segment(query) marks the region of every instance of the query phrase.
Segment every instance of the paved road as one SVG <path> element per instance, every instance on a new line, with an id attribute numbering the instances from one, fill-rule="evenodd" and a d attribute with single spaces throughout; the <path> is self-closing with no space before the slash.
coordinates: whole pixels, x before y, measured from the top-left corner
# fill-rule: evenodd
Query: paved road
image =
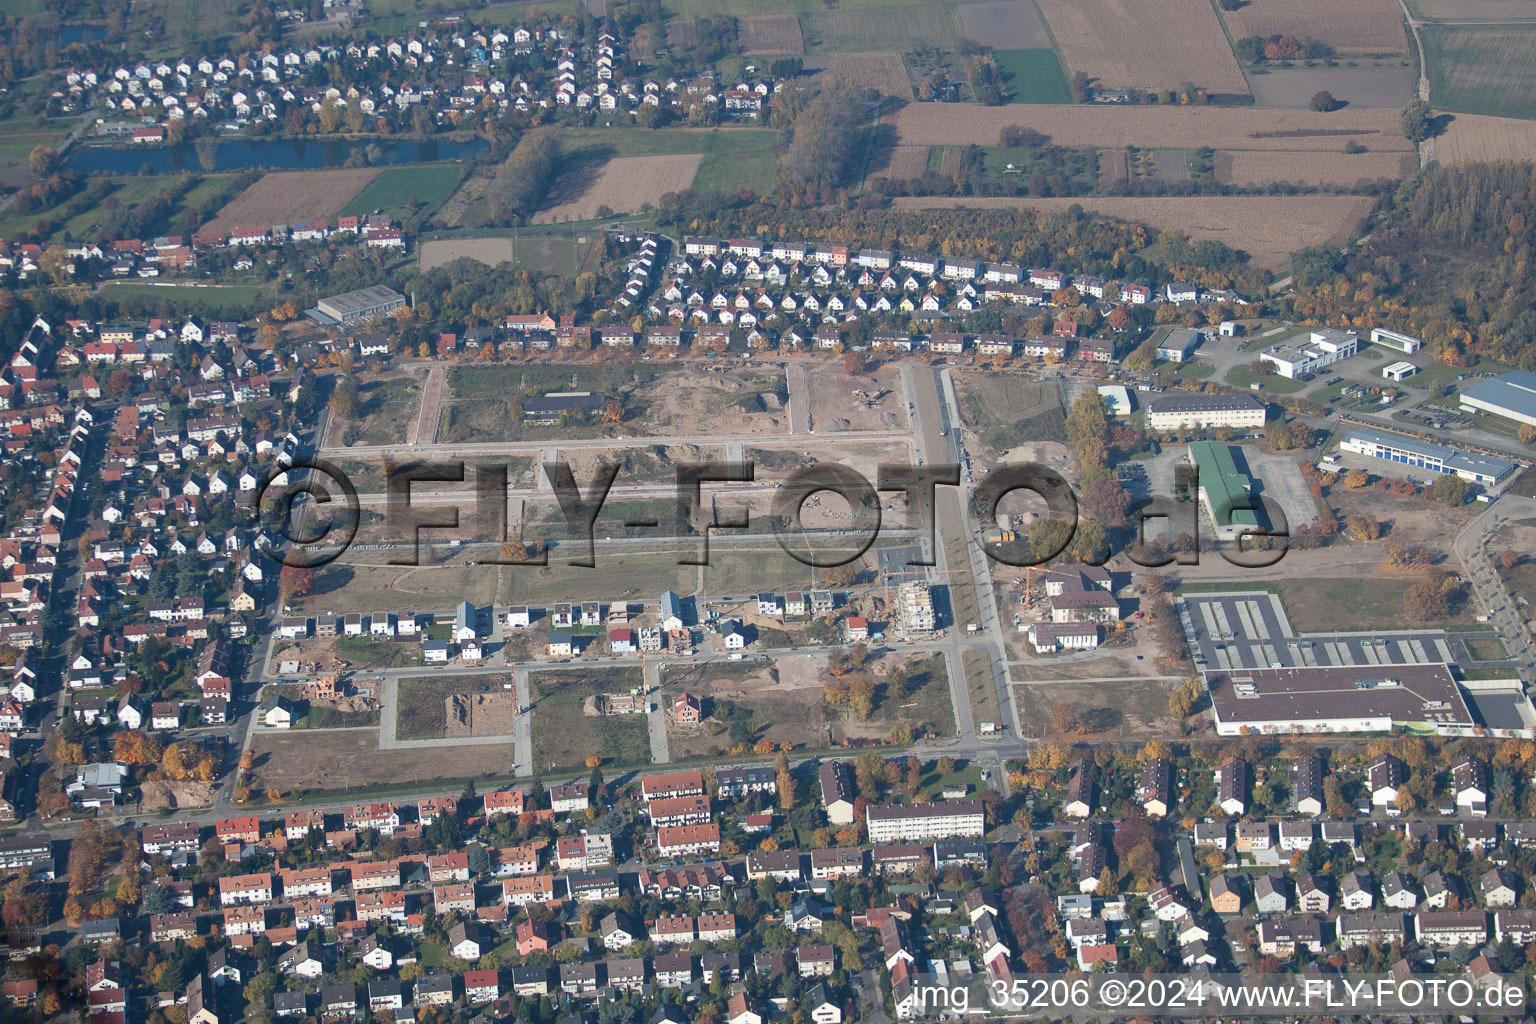
<path id="1" fill-rule="evenodd" d="M 807 377 L 807 365 L 805 360 L 786 364 L 786 388 L 788 396 L 789 428 L 791 434 L 808 434 L 813 432 L 814 428 L 811 417 L 811 407 Z"/>
<path id="2" fill-rule="evenodd" d="M 998 691 L 998 706 L 1004 720 L 994 724 L 1019 736 L 1018 717 L 1008 682 L 1002 629 L 985 554 L 975 542 L 964 488 L 939 487 L 935 499 L 937 527 L 936 576 L 942 580 L 957 580 L 968 574 L 976 592 L 980 629 L 975 633 L 965 633 L 965 623 L 954 623 L 943 644 L 959 736 L 963 743 L 976 743 L 978 736 L 964 664 L 965 652 L 985 653 Z M 964 465 L 966 455 L 960 444 L 955 399 L 946 371 L 902 365 L 902 383 L 915 412 L 916 455 L 923 464 L 946 461 Z M 966 551 L 967 564 L 950 565 L 946 549 L 957 544 Z M 962 471 L 962 485 L 969 473 Z"/>
<path id="3" fill-rule="evenodd" d="M 411 444 L 416 445 L 428 445 L 435 444 L 440 420 L 440 412 L 442 399 L 445 388 L 445 368 L 440 365 L 434 365 L 429 370 L 422 389 L 422 396 L 417 421 L 411 435 Z"/>
<path id="4" fill-rule="evenodd" d="M 658 659 L 647 658 L 643 666 L 644 691 L 654 700 L 654 707 L 648 712 L 647 723 L 652 763 L 657 764 L 666 764 L 671 761 L 669 744 L 666 727 L 667 719 L 665 703 L 660 696 L 661 683 L 660 670 L 662 662 Z"/>

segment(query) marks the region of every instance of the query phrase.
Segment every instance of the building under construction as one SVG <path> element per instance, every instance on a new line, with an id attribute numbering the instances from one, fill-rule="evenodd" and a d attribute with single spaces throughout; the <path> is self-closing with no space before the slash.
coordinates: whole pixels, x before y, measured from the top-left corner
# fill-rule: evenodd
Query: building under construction
<path id="1" fill-rule="evenodd" d="M 930 585 L 926 580 L 917 580 L 904 583 L 898 593 L 898 615 L 904 633 L 909 635 L 933 632 L 938 627 Z"/>

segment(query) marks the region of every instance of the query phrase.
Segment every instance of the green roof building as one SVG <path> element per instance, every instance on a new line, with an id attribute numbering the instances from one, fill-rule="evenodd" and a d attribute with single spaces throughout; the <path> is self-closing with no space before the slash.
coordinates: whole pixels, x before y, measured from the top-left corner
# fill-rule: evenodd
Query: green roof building
<path id="1" fill-rule="evenodd" d="M 1257 489 L 1251 477 L 1238 469 L 1230 445 L 1211 441 L 1196 441 L 1189 445 L 1188 459 L 1199 472 L 1199 497 L 1209 516 L 1216 537 L 1220 540 L 1232 540 L 1244 533 L 1262 532 L 1264 519 Z"/>

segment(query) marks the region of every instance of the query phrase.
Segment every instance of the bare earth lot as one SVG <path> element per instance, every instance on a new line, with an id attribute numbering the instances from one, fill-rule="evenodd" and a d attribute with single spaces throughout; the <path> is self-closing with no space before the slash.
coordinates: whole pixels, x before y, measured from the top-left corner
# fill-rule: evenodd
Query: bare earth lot
<path id="1" fill-rule="evenodd" d="M 606 206 L 615 213 L 633 212 L 646 203 L 656 203 L 664 193 L 682 191 L 690 187 L 702 158 L 701 154 L 674 155 L 614 158 L 605 163 L 592 181 L 573 197 L 534 216 L 534 223 L 552 223 L 596 218 L 600 207 Z"/>
<path id="2" fill-rule="evenodd" d="M 960 6 L 957 11 L 963 36 L 995 49 L 1046 49 L 1051 47 L 1051 39 L 1032 0 L 994 0 L 994 2 L 973 3 Z"/>
<path id="3" fill-rule="evenodd" d="M 982 198 L 963 200 L 948 198 L 896 198 L 895 206 L 907 209 L 958 208 L 1009 208 L 1025 206 L 1047 212 L 1061 212 L 1075 203 L 1087 210 L 1164 229 L 1179 229 L 1198 240 L 1213 239 L 1249 253 L 1257 265 L 1276 270 L 1287 265 L 1292 250 L 1346 237 L 1354 230 L 1373 203 L 1368 196 L 1239 197 L 1096 197 L 1032 199 Z"/>
<path id="4" fill-rule="evenodd" d="M 1416 168 L 1418 163 L 1411 154 L 1391 152 L 1385 153 L 1370 152 L 1359 154 L 1317 152 L 1291 153 L 1247 151 L 1223 152 L 1217 154 L 1216 171 L 1218 180 L 1236 185 L 1261 186 L 1277 182 L 1300 182 L 1308 184 L 1353 186 L 1359 179 L 1402 178 Z"/>
<path id="5" fill-rule="evenodd" d="M 1236 11 L 1222 13 L 1234 38 L 1291 34 L 1298 37 L 1309 37 L 1328 44 L 1341 53 L 1406 53 L 1408 42 L 1404 31 L 1402 11 L 1396 0 L 1356 0 L 1343 4 L 1328 0 L 1257 0 L 1243 5 Z"/>
<path id="6" fill-rule="evenodd" d="M 420 243 L 420 266 L 423 271 L 430 270 L 461 258 L 468 258 L 492 266 L 502 262 L 510 262 L 513 258 L 513 243 L 511 238 L 464 238 L 427 240 Z"/>
<path id="7" fill-rule="evenodd" d="M 793 12 L 784 14 L 752 16 L 739 19 L 739 41 L 745 54 L 779 53 L 800 54 L 804 52 L 804 42 L 798 18 Z"/>
<path id="8" fill-rule="evenodd" d="M 899 369 L 892 368 L 856 376 L 846 375 L 838 363 L 820 363 L 807 368 L 813 427 L 817 432 L 906 428 L 905 402 Z"/>
<path id="9" fill-rule="evenodd" d="M 1034 684 L 1014 687 L 1022 725 L 1027 736 L 1071 741 L 1100 740 L 1105 741 L 1178 736 L 1178 723 L 1168 714 L 1169 682 L 1124 679 L 1115 683 L 1111 689 L 1099 682 Z M 1084 729 L 1064 732 L 1057 727 L 1067 717 L 1083 723 Z M 1057 709 L 1064 706 L 1067 711 L 1058 717 Z"/>
<path id="10" fill-rule="evenodd" d="M 883 95 L 908 99 L 912 96 L 910 81 L 901 55 L 894 52 L 875 52 L 871 53 L 843 53 L 831 55 L 827 64 L 829 72 L 846 77 L 861 87 L 875 89 Z"/>
<path id="11" fill-rule="evenodd" d="M 216 218 L 204 227 L 208 230 L 227 231 L 237 227 L 292 223 L 299 220 L 333 218 L 379 174 L 376 168 L 269 173 L 221 208 Z"/>
<path id="12" fill-rule="evenodd" d="M 1216 93 L 1245 93 L 1248 88 L 1216 15 L 1214 6 L 1204 0 L 1164 0 L 1153 10 L 1132 0 L 1039 0 L 1039 5 L 1062 51 L 1069 73 L 1084 72 L 1107 88 L 1174 88 L 1186 81 Z"/>
<path id="13" fill-rule="evenodd" d="M 443 743 L 425 748 L 391 749 L 386 756 L 379 751 L 377 730 L 351 730 L 323 734 L 323 742 L 302 733 L 260 734 L 252 739 L 251 749 L 255 759 L 253 791 L 259 792 L 273 785 L 287 793 L 300 790 L 329 790 L 375 784 L 435 783 L 439 780 L 486 776 L 506 772 L 516 760 L 513 744 L 456 746 Z"/>
<path id="14" fill-rule="evenodd" d="M 1317 92 L 1325 90 L 1350 107 L 1401 109 L 1412 96 L 1414 83 L 1410 69 L 1404 65 L 1381 67 L 1293 68 L 1252 75 L 1250 80 L 1254 96 L 1260 106 L 1306 109 Z"/>
<path id="15" fill-rule="evenodd" d="M 1433 156 L 1443 163 L 1513 160 L 1518 161 L 1536 159 L 1536 121 L 1458 113 L 1453 116 L 1444 134 L 1433 140 Z"/>
<path id="16" fill-rule="evenodd" d="M 725 702 L 750 712 L 751 741 L 787 742 L 796 747 L 819 747 L 831 742 L 842 745 L 885 741 L 897 725 L 911 725 L 914 735 L 951 736 L 954 730 L 952 705 L 942 658 L 891 654 L 870 661 L 867 666 L 877 684 L 875 709 L 868 720 L 856 721 L 849 713 L 824 706 L 825 660 L 819 656 L 797 655 L 770 662 L 717 663 L 666 666 L 658 698 L 664 705 L 682 691 L 706 701 L 706 713 L 715 702 Z M 695 728 L 668 724 L 669 745 L 674 759 L 721 754 L 732 745 L 727 728 L 714 720 Z M 906 695 L 899 698 L 891 696 L 882 680 L 901 666 L 911 671 Z"/>
<path id="17" fill-rule="evenodd" d="M 1103 146 L 1106 140 L 1142 148 L 1212 148 L 1282 150 L 1339 150 L 1352 138 L 1374 150 L 1410 151 L 1413 147 L 1402 136 L 1399 110 L 1348 108 L 1330 113 L 1291 109 L 1204 107 L 1135 107 L 1024 105 L 988 107 L 977 104 L 911 103 L 894 117 L 901 145 L 997 145 L 1000 129 L 1014 123 L 1049 135 L 1057 145 Z"/>

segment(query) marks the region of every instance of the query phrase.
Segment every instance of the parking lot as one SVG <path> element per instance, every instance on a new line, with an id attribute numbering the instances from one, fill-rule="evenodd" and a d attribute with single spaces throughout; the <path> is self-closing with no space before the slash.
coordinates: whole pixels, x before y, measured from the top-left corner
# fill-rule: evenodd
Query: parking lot
<path id="1" fill-rule="evenodd" d="M 1437 664 L 1469 664 L 1473 662 L 1464 640 L 1473 634 L 1450 635 L 1441 630 L 1404 630 L 1296 635 L 1292 630 L 1279 597 L 1267 592 L 1228 594 L 1185 594 L 1176 603 L 1198 667 L 1204 671 L 1224 671 L 1247 668 L 1375 667 L 1379 666 Z"/>

